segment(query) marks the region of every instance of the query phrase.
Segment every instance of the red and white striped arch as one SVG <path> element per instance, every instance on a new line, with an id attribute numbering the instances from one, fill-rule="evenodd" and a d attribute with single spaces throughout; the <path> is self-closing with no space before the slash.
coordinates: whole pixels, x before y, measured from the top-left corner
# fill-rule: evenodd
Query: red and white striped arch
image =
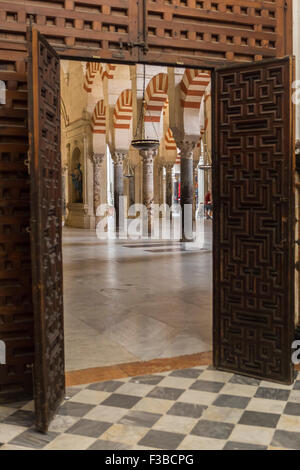
<path id="1" fill-rule="evenodd" d="M 168 98 L 168 75 L 164 73 L 160 73 L 151 79 L 146 89 L 145 94 L 145 99 L 146 103 L 145 110 L 145 122 L 154 122 L 159 123 L 161 118 L 162 111 L 165 105 Z"/>
<path id="2" fill-rule="evenodd" d="M 84 90 L 90 93 L 92 92 L 92 88 L 97 74 L 99 73 L 102 80 L 105 78 L 109 79 L 113 79 L 114 77 L 114 73 L 116 69 L 116 65 L 110 64 L 106 64 L 104 67 L 101 63 L 95 62 L 88 62 L 86 68 L 86 72 L 83 86 Z"/>
<path id="3" fill-rule="evenodd" d="M 168 157 L 168 160 L 174 161 L 176 163 L 180 163 L 180 156 L 179 156 L 176 143 L 171 129 L 169 128 L 166 132 L 164 137 L 165 143 L 165 149 L 167 153 Z"/>
<path id="4" fill-rule="evenodd" d="M 112 64 L 106 64 L 106 65 L 102 70 L 102 79 L 106 78 L 109 79 L 113 79 L 116 69 L 116 65 Z"/>
<path id="5" fill-rule="evenodd" d="M 123 90 L 116 103 L 114 111 L 113 124 L 115 129 L 130 129 L 132 118 L 132 91 L 129 89 Z"/>
<path id="6" fill-rule="evenodd" d="M 201 137 L 203 136 L 207 129 L 208 128 L 209 118 L 210 113 L 208 113 L 208 108 L 211 104 L 210 100 L 209 100 L 211 96 L 211 85 L 210 83 L 206 89 L 205 93 L 202 98 L 200 110 L 200 125 Z"/>
<path id="7" fill-rule="evenodd" d="M 86 72 L 83 86 L 84 90 L 91 94 L 92 90 L 92 89 L 95 78 L 98 72 L 101 76 L 102 74 L 102 66 L 100 63 L 92 62 L 88 62 L 86 68 Z"/>
<path id="8" fill-rule="evenodd" d="M 164 104 L 163 109 L 163 115 L 165 116 L 167 112 L 169 105 L 169 99 L 167 98 Z"/>
<path id="9" fill-rule="evenodd" d="M 169 128 L 165 134 L 165 146 L 166 150 L 173 150 L 177 151 L 177 146 L 175 140 L 173 136 L 172 130 Z"/>
<path id="10" fill-rule="evenodd" d="M 106 108 L 104 104 L 104 100 L 101 100 L 96 103 L 93 113 L 92 118 L 92 130 L 93 134 L 106 134 Z"/>
<path id="11" fill-rule="evenodd" d="M 181 104 L 183 108 L 200 109 L 201 103 L 202 98 L 210 82 L 211 77 L 210 72 L 202 70 L 192 69 L 186 69 L 183 76 L 180 86 L 181 86 Z"/>

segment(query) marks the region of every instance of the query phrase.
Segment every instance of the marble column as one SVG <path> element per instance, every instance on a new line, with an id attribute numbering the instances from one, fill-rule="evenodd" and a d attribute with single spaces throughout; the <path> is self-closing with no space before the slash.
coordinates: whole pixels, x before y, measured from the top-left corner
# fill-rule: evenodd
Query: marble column
<path id="1" fill-rule="evenodd" d="M 93 198 L 94 206 L 95 222 L 97 227 L 98 221 L 99 223 L 100 218 L 97 214 L 97 209 L 101 203 L 101 187 L 102 167 L 102 163 L 104 159 L 105 154 L 98 154 L 94 153 L 91 157 L 91 160 L 93 164 Z"/>
<path id="2" fill-rule="evenodd" d="M 168 163 L 165 163 L 166 173 L 166 204 L 170 207 L 172 206 L 173 202 L 173 177 L 172 172 L 174 164 L 170 162 L 166 162 Z"/>
<path id="3" fill-rule="evenodd" d="M 194 159 L 193 162 L 193 222 L 194 224 L 196 220 L 197 200 L 196 190 L 197 184 L 198 165 L 199 161 L 198 159 Z"/>
<path id="4" fill-rule="evenodd" d="M 130 207 L 135 204 L 135 171 L 136 165 L 134 164 L 130 164 L 130 167 L 131 175 L 129 179 L 129 207 Z"/>
<path id="5" fill-rule="evenodd" d="M 148 222 L 148 234 L 151 234 L 152 220 L 154 197 L 154 180 L 153 176 L 154 160 L 157 150 L 150 149 L 148 150 L 141 150 L 140 153 L 143 163 L 143 203 L 147 210 Z"/>
<path id="6" fill-rule="evenodd" d="M 164 163 L 164 159 L 161 158 L 158 163 L 158 177 L 159 193 L 159 197 L 158 201 L 161 206 L 164 202 L 164 192 L 163 177 Z"/>
<path id="7" fill-rule="evenodd" d="M 120 230 L 120 223 L 119 219 L 120 209 L 120 199 L 124 194 L 124 186 L 123 165 L 126 154 L 122 152 L 115 152 L 113 157 L 114 169 L 114 202 L 116 222 L 116 231 L 119 232 Z"/>
<path id="8" fill-rule="evenodd" d="M 193 200 L 193 151 L 195 147 L 195 142 L 181 141 L 178 146 L 181 152 L 180 162 L 180 200 L 182 219 L 182 236 L 181 241 L 187 242 L 188 241 L 193 241 L 192 224 Z"/>

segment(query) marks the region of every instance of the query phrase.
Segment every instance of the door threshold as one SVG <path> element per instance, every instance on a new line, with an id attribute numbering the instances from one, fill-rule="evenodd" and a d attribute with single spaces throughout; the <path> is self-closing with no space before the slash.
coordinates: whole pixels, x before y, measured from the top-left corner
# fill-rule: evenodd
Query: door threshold
<path id="1" fill-rule="evenodd" d="M 139 376 L 180 369 L 184 369 L 197 366 L 208 365 L 212 364 L 212 352 L 203 352 L 190 355 L 186 355 L 169 358 L 160 358 L 147 361 L 142 361 L 119 364 L 115 365 L 84 369 L 66 372 L 66 385 L 67 387 L 92 383 L 129 377 Z"/>

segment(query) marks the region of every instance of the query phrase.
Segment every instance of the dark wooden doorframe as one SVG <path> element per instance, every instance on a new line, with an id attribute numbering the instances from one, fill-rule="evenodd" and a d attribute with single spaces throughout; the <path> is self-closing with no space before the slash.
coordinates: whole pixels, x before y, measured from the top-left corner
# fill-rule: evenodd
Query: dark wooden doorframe
<path id="1" fill-rule="evenodd" d="M 42 270 L 33 269 L 34 281 L 36 345 L 36 356 L 34 372 L 37 427 L 41 432 L 46 432 L 49 424 L 57 408 L 63 399 L 65 392 L 64 351 L 64 340 L 62 336 L 62 321 L 63 291 L 59 295 L 61 299 L 57 299 L 60 313 L 57 311 L 57 324 L 52 325 L 52 332 L 47 330 L 52 320 L 47 315 L 47 298 L 40 297 L 44 291 L 39 289 L 46 281 L 45 288 L 50 287 L 55 289 L 55 282 L 62 283 L 62 278 L 57 279 L 57 268 L 62 275 L 62 267 L 54 266 L 44 274 L 40 256 L 45 254 L 41 249 L 38 254 L 35 247 L 33 251 L 33 259 Z M 32 209 L 38 203 L 32 215 L 32 247 L 46 233 L 53 238 L 53 247 L 58 250 L 56 254 L 62 252 L 62 242 L 60 234 L 59 240 L 55 240 L 55 230 L 62 231 L 58 226 L 59 215 L 55 213 L 55 208 L 47 205 L 47 195 L 39 185 L 38 181 L 46 171 L 46 175 L 57 174 L 60 181 L 60 166 L 56 157 L 53 161 L 53 168 L 43 166 L 39 161 L 43 153 L 42 142 L 45 135 L 37 125 L 37 118 L 44 104 L 37 93 L 33 103 L 33 116 L 31 120 L 32 133 L 31 138 L 32 157 L 31 162 L 32 179 L 35 189 L 32 194 Z M 250 368 L 243 369 L 235 364 L 225 363 L 221 351 L 221 338 L 216 331 L 217 320 L 221 303 L 216 302 L 217 292 L 221 285 L 219 276 L 216 283 L 214 282 L 213 296 L 214 300 L 214 364 L 217 368 L 284 383 L 292 382 L 292 367 L 285 371 L 285 376 L 278 374 L 260 374 Z M 49 65 L 51 61 L 59 62 L 59 58 L 53 50 L 38 32 L 34 29 L 31 53 L 32 58 L 35 50 L 36 57 L 33 61 L 31 82 L 33 95 L 39 91 L 44 97 L 43 84 L 36 80 L 38 69 L 42 72 L 45 67 L 44 77 L 47 89 L 47 79 L 51 81 L 51 71 L 49 75 Z M 216 182 L 218 173 L 216 157 L 219 149 L 215 147 L 213 153 L 212 179 L 214 187 L 214 200 L 217 204 L 217 213 L 219 200 L 216 191 Z M 216 242 L 218 233 L 218 226 L 214 220 L 214 280 L 216 269 L 216 259 L 215 254 L 221 248 Z M 53 331 L 56 338 L 61 337 L 56 354 L 52 355 L 54 343 L 50 339 L 53 335 Z M 39 211 L 43 205 L 43 201 L 50 221 L 53 220 L 54 224 L 49 224 Z M 232 71 L 235 67 L 223 68 L 221 72 L 213 70 L 212 76 Z M 269 61 L 262 61 L 251 65 L 255 69 L 262 68 Z M 212 90 L 212 102 L 216 103 L 217 95 L 214 93 L 218 90 L 213 85 Z M 252 67 L 248 64 L 235 66 L 236 70 Z M 288 328 L 290 341 L 293 337 L 291 324 Z M 39 50 L 39 45 L 45 47 L 47 52 Z M 279 64 L 280 59 L 270 61 L 270 62 Z M 50 261 L 51 255 L 50 251 L 46 255 Z M 286 347 L 285 362 L 289 351 Z M 47 286 L 47 275 L 51 281 Z M 62 199 L 56 193 L 57 200 Z M 258 332 L 259 328 L 259 321 L 256 325 Z M 242 335 L 237 339 L 242 342 Z M 36 190 L 41 193 L 38 198 Z M 57 102 L 59 109 L 60 96 Z M 48 298 L 51 303 L 54 299 Z M 47 113 L 46 107 L 43 112 Z M 36 139 L 38 135 L 38 146 Z"/>

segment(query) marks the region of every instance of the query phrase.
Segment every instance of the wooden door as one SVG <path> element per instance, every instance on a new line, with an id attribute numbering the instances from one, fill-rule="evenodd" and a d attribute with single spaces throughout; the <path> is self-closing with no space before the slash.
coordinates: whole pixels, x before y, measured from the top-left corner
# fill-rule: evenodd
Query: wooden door
<path id="1" fill-rule="evenodd" d="M 213 189 L 214 213 L 214 333 L 214 363 L 217 368 L 264 379 L 285 383 L 293 381 L 293 369 L 291 361 L 291 346 L 294 336 L 294 234 L 295 226 L 294 191 L 294 124 L 291 94 L 294 71 L 293 59 L 288 57 L 219 69 L 215 72 L 213 87 L 214 93 L 213 108 L 214 112 Z"/>
<path id="2" fill-rule="evenodd" d="M 35 341 L 34 382 L 34 393 L 36 412 L 36 425 L 39 430 L 45 432 L 65 394 L 63 303 L 62 265 L 62 203 L 61 180 L 60 131 L 60 73 L 59 60 L 55 52 L 39 32 L 34 29 L 30 32 L 29 49 L 29 120 L 31 195 L 31 240 Z"/>

